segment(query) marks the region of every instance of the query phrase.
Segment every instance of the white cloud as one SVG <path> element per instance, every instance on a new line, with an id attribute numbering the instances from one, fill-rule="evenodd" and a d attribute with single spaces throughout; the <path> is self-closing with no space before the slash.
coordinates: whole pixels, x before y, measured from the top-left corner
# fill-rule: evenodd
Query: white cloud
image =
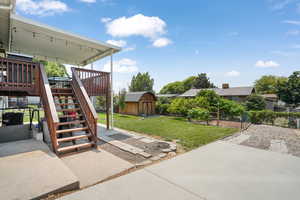
<path id="1" fill-rule="evenodd" d="M 300 49 L 300 44 L 295 44 L 291 46 L 291 48 L 298 49 Z"/>
<path id="2" fill-rule="evenodd" d="M 288 31 L 286 34 L 291 36 L 295 36 L 300 35 L 300 30 L 290 30 L 292 31 Z"/>
<path id="3" fill-rule="evenodd" d="M 274 61 L 269 60 L 271 61 L 264 61 L 260 60 L 258 61 L 257 61 L 255 65 L 256 67 L 267 68 L 276 67 L 280 66 L 279 64 Z"/>
<path id="4" fill-rule="evenodd" d="M 27 14 L 34 15 L 44 16 L 48 15 L 52 15 L 69 11 L 70 10 L 68 6 L 64 2 L 57 0 L 43 0 L 39 1 L 27 0 L 17 0 L 16 3 L 17 8 L 18 10 Z"/>
<path id="5" fill-rule="evenodd" d="M 124 49 L 123 51 L 126 52 L 135 50 L 135 48 L 137 47 L 134 46 L 125 48 Z"/>
<path id="6" fill-rule="evenodd" d="M 271 9 L 274 10 L 281 10 L 285 8 L 291 4 L 292 3 L 296 1 L 294 0 L 268 0 L 271 6 Z"/>
<path id="7" fill-rule="evenodd" d="M 114 72 L 125 73 L 130 73 L 138 71 L 137 62 L 134 60 L 129 59 L 127 58 L 123 58 L 123 59 L 113 62 L 113 66 Z M 104 65 L 103 70 L 104 71 L 110 72 L 110 62 L 108 62 Z"/>
<path id="8" fill-rule="evenodd" d="M 101 18 L 101 20 L 102 23 L 107 23 L 112 20 L 112 19 L 108 17 L 105 17 Z"/>
<path id="9" fill-rule="evenodd" d="M 135 46 L 131 46 L 129 47 L 127 46 L 127 42 L 124 40 L 107 40 L 106 42 L 113 45 L 123 48 L 123 50 L 121 51 L 126 52 L 135 50 Z"/>
<path id="10" fill-rule="evenodd" d="M 286 20 L 284 21 L 281 22 L 284 23 L 295 25 L 300 25 L 300 21 L 292 20 Z"/>
<path id="11" fill-rule="evenodd" d="M 107 40 L 106 42 L 113 45 L 120 47 L 125 47 L 127 44 L 127 42 L 123 40 Z"/>
<path id="12" fill-rule="evenodd" d="M 231 77 L 235 77 L 240 76 L 240 72 L 233 70 L 229 72 L 227 72 L 226 71 L 225 76 Z"/>
<path id="13" fill-rule="evenodd" d="M 121 17 L 114 20 L 106 24 L 107 29 L 107 33 L 115 37 L 126 37 L 130 36 L 135 35 L 143 36 L 149 38 L 154 38 L 166 32 L 165 27 L 166 27 L 166 23 L 158 17 L 151 17 L 145 16 L 142 14 L 138 14 L 131 17 Z"/>
<path id="14" fill-rule="evenodd" d="M 158 17 L 152 16 L 146 16 L 142 14 L 138 14 L 133 16 L 129 17 L 124 16 L 113 20 L 109 18 L 102 18 L 101 21 L 106 24 L 106 30 L 108 34 L 114 37 L 120 37 L 141 36 L 147 38 L 152 42 L 155 47 L 161 47 L 166 46 L 172 42 L 169 39 L 161 36 L 165 35 L 167 33 L 166 28 L 166 22 Z"/>
<path id="15" fill-rule="evenodd" d="M 158 47 L 159 48 L 164 47 L 172 43 L 172 41 L 167 38 L 159 38 L 155 40 L 154 39 L 153 45 L 154 47 Z"/>
<path id="16" fill-rule="evenodd" d="M 90 3 L 95 3 L 97 1 L 95 0 L 80 0 L 81 2 Z"/>

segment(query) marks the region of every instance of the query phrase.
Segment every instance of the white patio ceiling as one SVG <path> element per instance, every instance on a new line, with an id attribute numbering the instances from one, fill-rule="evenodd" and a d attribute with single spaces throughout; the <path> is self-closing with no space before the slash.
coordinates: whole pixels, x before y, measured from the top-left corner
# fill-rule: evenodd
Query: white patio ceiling
<path id="1" fill-rule="evenodd" d="M 13 14 L 13 6 L 5 7 L 4 0 L 0 0 L 0 18 L 1 22 L 0 29 L 0 43 L 2 40 L 2 46 L 8 51 L 16 53 L 30 55 L 37 59 L 55 61 L 66 64 L 77 65 L 83 66 L 93 62 L 121 50 L 121 48 L 105 43 L 83 37 L 39 23 L 33 21 Z"/>

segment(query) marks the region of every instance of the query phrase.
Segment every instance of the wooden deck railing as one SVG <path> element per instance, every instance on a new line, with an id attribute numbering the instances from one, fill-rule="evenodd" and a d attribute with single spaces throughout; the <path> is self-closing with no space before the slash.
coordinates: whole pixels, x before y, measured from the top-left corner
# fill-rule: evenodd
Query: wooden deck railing
<path id="1" fill-rule="evenodd" d="M 97 96 L 106 95 L 108 92 L 109 94 L 110 77 L 110 73 L 106 72 L 99 71 L 86 69 L 78 68 L 74 68 L 74 73 L 76 73 L 81 81 L 89 96 Z"/>
<path id="2" fill-rule="evenodd" d="M 88 95 L 86 90 L 77 73 L 75 68 L 72 68 L 72 81 L 71 85 L 78 101 L 85 117 L 87 121 L 88 126 L 91 134 L 92 134 L 94 142 L 97 142 L 97 123 L 98 117 L 96 112 Z"/>
<path id="3" fill-rule="evenodd" d="M 37 63 L 32 62 L 20 61 L 13 59 L 4 58 L 0 58 L 0 92 L 4 91 L 9 92 L 7 91 L 16 92 L 21 92 L 28 95 L 38 96 L 39 94 L 39 81 L 39 64 Z"/>
<path id="4" fill-rule="evenodd" d="M 50 134 L 53 150 L 53 151 L 57 153 L 58 145 L 56 134 L 56 130 L 59 122 L 59 120 L 55 105 L 54 99 L 52 95 L 51 88 L 48 81 L 48 77 L 47 76 L 43 65 L 42 64 L 39 66 L 40 82 L 40 96 L 43 104 L 45 115 L 47 121 L 48 129 Z"/>

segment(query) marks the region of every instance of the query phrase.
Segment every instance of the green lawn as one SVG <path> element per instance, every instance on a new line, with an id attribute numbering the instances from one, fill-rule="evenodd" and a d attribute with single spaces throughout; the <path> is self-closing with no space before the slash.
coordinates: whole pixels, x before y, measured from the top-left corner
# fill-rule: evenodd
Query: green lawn
<path id="1" fill-rule="evenodd" d="M 238 131 L 238 129 L 209 126 L 195 124 L 188 122 L 185 118 L 164 116 L 151 117 L 143 119 L 141 117 L 125 115 L 115 114 L 114 117 L 114 125 L 119 128 L 137 132 L 155 136 L 159 136 L 164 139 L 169 141 L 174 140 L 179 140 L 179 142 L 186 150 L 190 150 L 211 142 L 221 138 L 225 136 L 228 136 Z M 105 114 L 100 112 L 98 121 L 101 123 L 105 123 Z"/>

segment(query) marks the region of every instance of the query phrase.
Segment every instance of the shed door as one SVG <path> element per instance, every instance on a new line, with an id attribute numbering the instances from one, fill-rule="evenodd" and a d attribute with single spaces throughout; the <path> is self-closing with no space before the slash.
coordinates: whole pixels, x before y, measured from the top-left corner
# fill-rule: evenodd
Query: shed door
<path id="1" fill-rule="evenodd" d="M 144 101 L 143 103 L 142 101 L 142 111 L 141 113 L 145 115 L 151 115 L 153 112 L 153 108 L 152 104 L 153 106 L 152 102 L 148 101 Z"/>

